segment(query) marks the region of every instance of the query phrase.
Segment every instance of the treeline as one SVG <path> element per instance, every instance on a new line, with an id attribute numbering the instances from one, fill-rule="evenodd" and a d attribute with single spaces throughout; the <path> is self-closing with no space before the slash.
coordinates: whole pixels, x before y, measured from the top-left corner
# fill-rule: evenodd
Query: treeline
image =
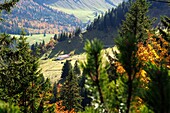
<path id="1" fill-rule="evenodd" d="M 46 44 L 44 40 L 42 42 L 38 43 L 36 41 L 36 43 L 31 45 L 32 55 L 39 57 L 40 57 L 45 54 L 49 51 L 53 49 L 57 43 L 61 43 L 60 42 L 74 38 L 80 34 L 81 33 L 81 29 L 79 26 L 74 32 L 70 33 L 62 32 L 62 33 L 57 35 L 57 34 L 54 35 L 47 44 Z M 44 35 L 45 36 L 46 36 L 45 32 Z"/>
<path id="2" fill-rule="evenodd" d="M 111 8 L 113 9 L 107 11 L 103 16 L 103 14 L 98 16 L 98 17 L 99 18 L 95 19 L 94 20 L 91 24 L 87 26 L 87 31 L 90 30 L 96 29 L 100 30 L 104 31 L 103 30 L 107 31 L 110 28 L 114 28 L 116 30 L 118 29 L 122 22 L 122 20 L 125 20 L 125 15 L 128 11 L 129 6 L 130 6 L 129 2 L 124 2 L 122 3 L 115 8 Z"/>
<path id="3" fill-rule="evenodd" d="M 95 29 L 103 31 L 108 31 L 109 29 L 109 31 L 114 29 L 115 30 L 119 29 L 120 25 L 122 24 L 122 20 L 125 20 L 125 16 L 129 9 L 130 5 L 130 3 L 128 2 L 124 2 L 120 4 L 119 4 L 116 8 L 110 9 L 104 14 L 99 15 L 98 18 L 94 19 L 94 21 L 88 25 L 86 29 L 88 30 L 86 31 L 90 31 Z M 168 4 L 164 3 L 161 3 L 157 2 L 159 3 L 152 1 L 150 1 L 151 5 L 149 8 L 149 12 L 146 14 L 150 16 L 150 18 L 155 18 L 153 17 L 157 18 L 154 24 L 153 25 L 155 28 L 160 22 L 160 18 L 161 16 L 159 15 L 163 15 L 170 16 L 170 12 L 169 14 L 170 8 L 169 10 Z"/>

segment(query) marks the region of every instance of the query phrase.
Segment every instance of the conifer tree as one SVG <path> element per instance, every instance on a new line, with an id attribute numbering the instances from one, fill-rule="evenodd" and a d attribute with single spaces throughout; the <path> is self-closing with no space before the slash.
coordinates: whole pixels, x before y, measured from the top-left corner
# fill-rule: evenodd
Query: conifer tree
<path id="1" fill-rule="evenodd" d="M 76 59 L 76 62 L 75 62 L 73 71 L 75 75 L 76 74 L 78 76 L 80 76 L 81 72 L 80 69 L 78 65 L 78 61 Z"/>
<path id="2" fill-rule="evenodd" d="M 0 48 L 0 91 L 1 89 L 0 95 L 0 99 L 5 101 L 8 102 L 12 102 L 19 106 L 20 107 L 22 112 L 26 112 L 30 111 L 32 112 L 36 112 L 37 107 L 35 107 L 39 104 L 40 94 L 44 94 L 46 90 L 38 90 L 43 85 L 39 85 L 40 83 L 36 81 L 38 80 L 40 71 L 38 71 L 39 66 L 37 58 L 31 55 L 31 51 L 29 47 L 28 43 L 26 43 L 26 39 L 23 34 L 19 39 L 13 39 L 8 35 L 1 35 L 0 38 L 1 47 Z M 46 86 L 43 87 L 47 88 Z"/>
<path id="3" fill-rule="evenodd" d="M 115 42 L 117 46 L 120 53 L 116 55 L 118 61 L 124 69 L 125 71 L 122 77 L 122 79 L 127 87 L 127 92 L 125 89 L 125 93 L 124 97 L 126 98 L 126 113 L 129 113 L 131 110 L 131 101 L 133 101 L 136 93 L 137 93 L 137 89 L 136 88 L 140 83 L 136 77 L 136 75 L 139 71 L 141 67 L 141 64 L 136 56 L 137 48 L 137 44 L 142 41 L 145 41 L 146 37 L 147 39 L 147 34 L 146 29 L 150 29 L 151 23 L 151 22 L 146 14 L 148 11 L 149 4 L 148 3 L 146 0 L 136 0 L 131 6 L 129 11 L 126 15 L 126 19 L 123 23 L 119 32 L 120 36 Z"/>
<path id="4" fill-rule="evenodd" d="M 80 95 L 80 90 L 78 82 L 78 78 L 76 74 L 74 74 L 72 68 L 70 68 L 69 71 L 68 76 L 67 74 L 66 80 L 63 85 L 61 89 L 60 98 L 61 96 L 62 103 L 64 107 L 65 105 L 66 109 L 67 110 L 71 111 L 73 108 L 76 112 L 81 110 L 82 109 L 81 104 L 82 99 Z"/>
<path id="5" fill-rule="evenodd" d="M 102 43 L 99 40 L 95 39 L 90 42 L 89 40 L 87 41 L 84 48 L 86 52 L 87 55 L 86 56 L 87 61 L 83 64 L 82 65 L 84 74 L 86 75 L 86 85 L 91 94 L 93 99 L 93 103 L 97 103 L 99 108 L 101 107 L 103 109 L 105 103 L 105 99 L 106 99 L 104 94 L 105 92 L 104 88 L 107 86 L 108 78 L 106 71 L 106 67 L 103 65 L 102 58 L 102 52 L 101 52 L 103 47 Z"/>
<path id="6" fill-rule="evenodd" d="M 54 35 L 54 40 L 57 40 L 57 34 Z"/>
<path id="7" fill-rule="evenodd" d="M 131 6 L 128 12 L 125 17 L 127 18 L 125 19 L 127 20 L 123 21 L 122 27 L 121 25 L 120 31 L 119 33 L 121 37 L 125 36 L 129 33 L 130 34 L 134 34 L 134 36 L 138 39 L 136 40 L 143 41 L 145 37 L 146 39 L 146 29 L 150 29 L 152 21 L 150 21 L 148 16 L 145 15 L 148 13 L 149 3 L 145 0 L 136 0 Z"/>
<path id="8" fill-rule="evenodd" d="M 65 62 L 63 68 L 62 69 L 62 73 L 61 78 L 65 79 L 68 75 L 70 70 L 72 69 L 72 66 L 69 60 L 65 60 L 67 61 Z"/>
<path id="9" fill-rule="evenodd" d="M 168 73 L 168 68 L 162 65 L 162 64 L 159 66 L 149 63 L 146 67 L 145 69 L 147 73 L 147 74 L 150 78 L 150 82 L 148 84 L 148 89 L 146 89 L 144 95 L 144 99 L 143 99 L 147 104 L 148 108 L 149 108 L 155 112 L 156 113 L 169 113 L 170 111 L 170 77 Z"/>

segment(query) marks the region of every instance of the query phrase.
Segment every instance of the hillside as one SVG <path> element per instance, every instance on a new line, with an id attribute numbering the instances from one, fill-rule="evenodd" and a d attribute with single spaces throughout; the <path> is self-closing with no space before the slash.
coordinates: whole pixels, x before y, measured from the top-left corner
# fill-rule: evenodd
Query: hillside
<path id="1" fill-rule="evenodd" d="M 84 42 L 88 39 L 90 40 L 96 38 L 100 39 L 104 44 L 105 47 L 110 47 L 114 46 L 114 38 L 117 37 L 119 27 L 124 19 L 125 19 L 125 15 L 130 5 L 127 3 L 124 2 L 115 9 L 110 10 L 104 15 L 97 18 L 87 27 L 87 31 L 86 31 L 82 33 L 78 36 L 66 40 L 58 43 L 52 51 L 50 55 L 50 59 L 51 58 L 60 51 L 65 51 L 63 52 L 68 53 L 72 51 L 75 51 L 76 54 L 82 53 L 83 52 Z M 153 23 L 153 27 L 160 25 L 159 24 L 161 15 L 165 15 L 170 17 L 170 9 L 167 4 L 152 3 L 152 4 L 149 10 L 148 14 L 151 19 L 157 17 L 155 18 L 159 18 Z"/>
<path id="2" fill-rule="evenodd" d="M 1 22 L 0 25 L 0 33 L 5 32 L 12 34 L 19 34 L 21 30 L 20 28 L 24 28 L 27 33 L 45 33 L 52 34 L 56 33 L 56 34 L 64 30 L 65 31 L 74 31 L 72 30 L 76 28 L 76 26 L 80 26 L 82 25 L 81 21 L 74 16 L 72 15 L 70 15 L 60 11 L 52 9 L 48 7 L 37 3 L 32 0 L 20 0 L 10 14 L 3 12 L 2 17 L 4 18 L 5 22 Z"/>
<path id="3" fill-rule="evenodd" d="M 123 3 L 121 2 L 125 0 L 33 0 L 35 1 L 39 3 L 39 4 L 43 4 L 52 8 L 55 9 L 65 12 L 69 14 L 72 14 L 79 18 L 81 20 L 85 23 L 89 21 L 90 19 L 91 21 L 100 14 L 103 13 L 109 9 L 114 8 L 118 6 L 118 4 Z"/>

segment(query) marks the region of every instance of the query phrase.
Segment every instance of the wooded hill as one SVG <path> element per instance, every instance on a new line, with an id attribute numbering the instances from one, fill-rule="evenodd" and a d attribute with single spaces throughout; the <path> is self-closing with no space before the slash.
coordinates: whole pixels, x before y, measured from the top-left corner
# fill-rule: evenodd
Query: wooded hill
<path id="1" fill-rule="evenodd" d="M 43 5 L 37 3 L 32 0 L 20 0 L 11 12 L 12 13 L 9 13 L 3 12 L 2 17 L 5 21 L 0 23 L 0 33 L 7 32 L 5 33 L 14 34 L 20 34 L 21 32 L 21 28 L 24 28 L 25 32 L 30 33 L 45 33 L 52 34 L 56 33 L 56 34 L 64 30 L 65 31 L 73 31 L 76 27 L 77 26 L 81 26 L 82 24 L 80 20 L 74 16 L 72 15 L 70 15 L 60 11 L 52 9 L 50 7 Z M 3 0 L 1 0 L 2 3 Z"/>
<path id="2" fill-rule="evenodd" d="M 86 39 L 93 40 L 91 39 L 97 38 L 103 42 L 104 43 L 104 47 L 110 47 L 114 46 L 114 38 L 117 37 L 119 26 L 123 23 L 121 22 L 125 19 L 125 15 L 128 10 L 130 6 L 130 4 L 124 2 L 118 6 L 117 8 L 110 10 L 107 11 L 104 15 L 100 16 L 94 20 L 91 24 L 87 26 L 87 30 L 82 32 L 79 36 L 74 36 L 76 37 L 69 38 L 64 41 L 57 43 L 55 47 L 52 51 L 50 55 L 50 57 L 52 57 L 60 51 L 65 51 L 63 52 L 68 53 L 72 51 L 75 51 L 76 54 L 78 54 L 85 51 L 83 49 Z M 150 17 L 151 18 L 158 18 L 158 19 L 154 21 L 154 26 L 152 27 L 161 26 L 161 24 L 159 24 L 161 15 L 165 15 L 169 17 L 170 17 L 170 9 L 168 6 L 168 4 L 151 2 L 151 6 L 150 6 L 148 14 Z"/>

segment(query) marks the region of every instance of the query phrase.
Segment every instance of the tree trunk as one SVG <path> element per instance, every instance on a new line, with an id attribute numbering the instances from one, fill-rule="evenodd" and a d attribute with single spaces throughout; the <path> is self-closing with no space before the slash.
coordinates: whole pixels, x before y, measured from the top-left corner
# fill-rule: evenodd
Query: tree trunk
<path id="1" fill-rule="evenodd" d="M 100 98 L 101 105 L 102 103 L 103 105 L 104 101 L 103 96 L 101 88 L 99 84 L 99 80 L 97 79 L 96 81 L 99 94 Z"/>
<path id="2" fill-rule="evenodd" d="M 129 76 L 128 85 L 128 93 L 127 104 L 127 108 L 126 113 L 129 113 L 130 109 L 130 106 L 132 94 L 132 81 L 131 76 Z"/>

